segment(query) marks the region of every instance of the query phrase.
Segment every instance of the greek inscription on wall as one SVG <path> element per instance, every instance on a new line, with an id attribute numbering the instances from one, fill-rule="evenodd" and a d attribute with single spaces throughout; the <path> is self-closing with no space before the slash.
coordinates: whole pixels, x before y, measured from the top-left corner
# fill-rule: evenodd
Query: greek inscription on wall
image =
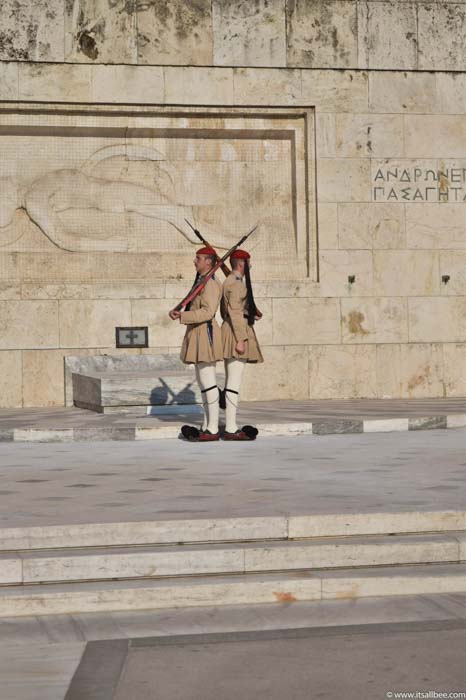
<path id="1" fill-rule="evenodd" d="M 414 165 L 407 167 L 391 166 L 387 165 L 376 169 L 373 176 L 372 193 L 372 199 L 376 202 L 438 202 L 446 202 L 457 203 L 466 202 L 466 167 L 447 167 L 443 169 L 431 168 L 419 165 Z"/>

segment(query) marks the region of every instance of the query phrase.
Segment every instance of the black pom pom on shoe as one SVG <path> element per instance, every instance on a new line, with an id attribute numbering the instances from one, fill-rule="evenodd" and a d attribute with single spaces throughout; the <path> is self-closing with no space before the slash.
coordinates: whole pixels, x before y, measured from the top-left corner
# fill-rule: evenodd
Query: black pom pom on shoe
<path id="1" fill-rule="evenodd" d="M 181 432 L 184 438 L 189 441 L 198 441 L 200 436 L 200 430 L 194 426 L 184 425 L 181 428 Z"/>
<path id="2" fill-rule="evenodd" d="M 255 440 L 259 432 L 257 428 L 253 426 L 248 425 L 244 425 L 241 430 L 247 435 L 249 439 L 254 440 Z"/>

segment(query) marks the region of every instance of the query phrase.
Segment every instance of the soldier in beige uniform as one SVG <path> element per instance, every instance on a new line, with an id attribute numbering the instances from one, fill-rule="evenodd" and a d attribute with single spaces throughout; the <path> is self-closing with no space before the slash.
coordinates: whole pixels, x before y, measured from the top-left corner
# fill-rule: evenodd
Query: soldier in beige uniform
<path id="1" fill-rule="evenodd" d="M 213 276 L 207 282 L 204 288 L 187 307 L 185 311 L 171 311 L 169 315 L 173 320 L 179 319 L 181 323 L 187 325 L 180 356 L 183 363 L 195 365 L 196 377 L 201 390 L 204 412 L 204 421 L 200 432 L 193 428 L 186 433 L 185 437 L 202 441 L 215 441 L 219 439 L 219 391 L 216 381 L 216 362 L 223 359 L 222 337 L 220 328 L 215 318 L 219 305 L 222 293 L 222 286 Z M 197 274 L 195 285 L 202 282 L 202 278 L 210 272 L 217 259 L 216 251 L 210 247 L 204 247 L 197 251 L 194 262 Z"/>
<path id="2" fill-rule="evenodd" d="M 230 257 L 232 272 L 224 282 L 221 306 L 221 314 L 223 319 L 222 332 L 223 355 L 225 362 L 226 383 L 225 388 L 225 413 L 226 421 L 225 432 L 223 436 L 224 440 L 249 440 L 256 438 L 257 430 L 251 426 L 244 426 L 239 430 L 237 425 L 236 418 L 239 395 L 244 368 L 247 363 L 263 363 L 263 358 L 254 329 L 254 323 L 257 317 L 257 310 L 253 296 L 249 273 L 250 265 L 249 261 L 250 255 L 246 251 L 238 249 Z"/>

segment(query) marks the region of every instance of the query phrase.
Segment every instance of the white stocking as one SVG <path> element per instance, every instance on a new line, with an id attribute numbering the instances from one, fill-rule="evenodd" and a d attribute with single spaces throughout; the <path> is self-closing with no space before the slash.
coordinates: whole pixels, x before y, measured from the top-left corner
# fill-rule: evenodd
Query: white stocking
<path id="1" fill-rule="evenodd" d="M 210 432 L 214 434 L 218 433 L 219 415 L 219 391 L 216 382 L 216 362 L 210 363 L 200 363 L 196 364 L 196 375 L 201 390 L 205 416 L 203 425 L 203 429 L 207 428 Z"/>
<path id="2" fill-rule="evenodd" d="M 238 428 L 236 421 L 237 409 L 239 401 L 239 393 L 246 360 L 233 359 L 225 360 L 226 383 L 225 388 L 226 412 L 225 410 L 226 424 L 225 428 L 226 432 L 234 433 Z"/>
<path id="3" fill-rule="evenodd" d="M 204 432 L 207 428 L 208 422 L 208 405 L 207 401 L 206 394 L 201 392 L 201 397 L 203 408 L 204 415 L 201 428 Z M 195 363 L 195 372 L 197 383 L 202 390 L 200 375 L 200 365 Z"/>

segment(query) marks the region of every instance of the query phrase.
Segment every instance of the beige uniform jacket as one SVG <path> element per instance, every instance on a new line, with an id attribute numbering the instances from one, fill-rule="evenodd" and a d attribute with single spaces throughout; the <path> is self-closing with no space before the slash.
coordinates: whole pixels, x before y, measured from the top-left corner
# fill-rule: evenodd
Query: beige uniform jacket
<path id="1" fill-rule="evenodd" d="M 191 304 L 190 310 L 181 312 L 180 322 L 187 325 L 187 327 L 180 354 L 181 360 L 185 363 L 215 362 L 223 359 L 221 330 L 215 318 L 220 302 L 222 291 L 221 283 L 211 277 L 206 284 L 203 290 L 195 298 Z"/>
<path id="2" fill-rule="evenodd" d="M 222 332 L 223 355 L 224 359 L 243 359 L 251 363 L 260 363 L 264 360 L 253 327 L 248 325 L 247 318 L 247 289 L 241 277 L 232 272 L 224 281 L 221 305 L 221 314 L 223 319 Z M 236 345 L 237 341 L 246 341 L 246 353 L 240 356 L 236 351 Z"/>

